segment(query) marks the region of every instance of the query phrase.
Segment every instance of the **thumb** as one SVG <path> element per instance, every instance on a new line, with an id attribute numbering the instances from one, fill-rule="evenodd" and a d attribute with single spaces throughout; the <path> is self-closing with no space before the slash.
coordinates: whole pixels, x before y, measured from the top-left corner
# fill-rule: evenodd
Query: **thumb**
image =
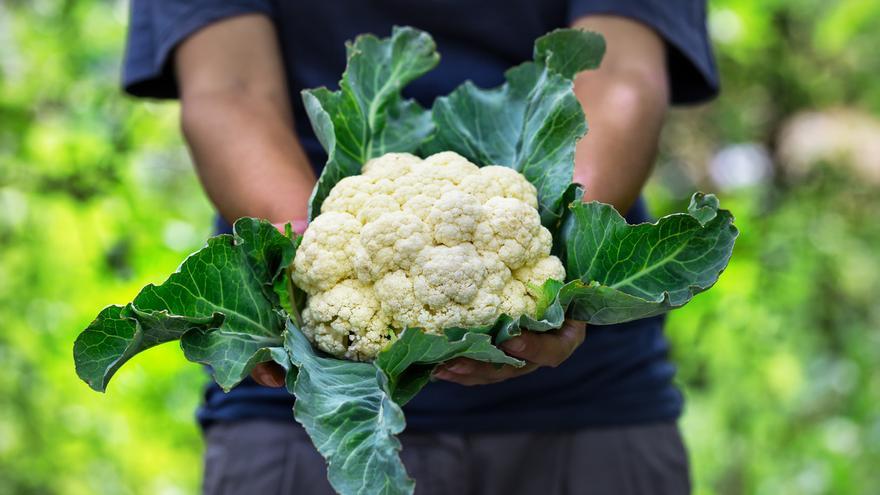
<path id="1" fill-rule="evenodd" d="M 285 370 L 276 363 L 272 362 L 258 363 L 251 372 L 251 376 L 255 381 L 261 385 L 269 387 L 276 388 L 283 386 L 285 383 Z"/>

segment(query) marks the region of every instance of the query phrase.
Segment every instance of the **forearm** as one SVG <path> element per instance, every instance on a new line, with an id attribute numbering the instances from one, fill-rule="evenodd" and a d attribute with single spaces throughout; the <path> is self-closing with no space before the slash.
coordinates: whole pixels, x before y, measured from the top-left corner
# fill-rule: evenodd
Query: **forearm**
<path id="1" fill-rule="evenodd" d="M 308 199 L 315 182 L 315 176 L 294 132 L 290 119 L 273 104 L 272 100 L 261 95 L 251 95 L 238 91 L 216 91 L 203 94 L 189 95 L 183 101 L 182 126 L 200 178 L 207 193 L 224 218 L 231 221 L 243 216 L 253 216 L 279 222 L 306 218 Z"/>
<path id="2" fill-rule="evenodd" d="M 611 17 L 597 17 L 580 20 L 575 26 L 604 33 L 607 41 L 607 54 L 599 70 L 580 74 L 575 83 L 575 92 L 584 109 L 590 128 L 587 135 L 577 145 L 575 159 L 575 181 L 585 185 L 585 200 L 597 200 L 614 205 L 620 212 L 626 212 L 636 200 L 649 176 L 656 156 L 660 132 L 668 105 L 669 93 L 665 69 L 665 55 L 663 43 L 652 31 L 632 21 Z"/>
<path id="3" fill-rule="evenodd" d="M 231 17 L 211 24 L 182 41 L 175 54 L 175 69 L 180 91 L 182 128 L 201 180 L 207 193 L 225 219 L 231 222 L 242 216 L 265 218 L 277 223 L 306 218 L 308 199 L 315 182 L 315 176 L 296 137 L 277 37 L 271 20 L 263 15 L 255 14 Z"/>

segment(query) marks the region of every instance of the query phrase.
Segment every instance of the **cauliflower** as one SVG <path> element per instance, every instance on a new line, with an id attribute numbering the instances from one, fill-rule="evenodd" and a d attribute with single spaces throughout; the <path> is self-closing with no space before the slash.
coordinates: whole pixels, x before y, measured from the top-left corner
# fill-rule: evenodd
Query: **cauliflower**
<path id="1" fill-rule="evenodd" d="M 424 159 L 405 153 L 390 153 L 365 163 L 362 175 L 347 177 L 336 184 L 322 205 L 321 212 L 308 227 L 294 260 L 293 281 L 309 295 L 303 314 L 303 333 L 319 348 L 335 356 L 355 360 L 371 360 L 397 333 L 410 326 L 437 334 L 450 327 L 472 327 L 492 324 L 501 314 L 534 316 L 539 287 L 548 279 L 565 280 L 565 271 L 559 259 L 551 255 L 552 235 L 540 224 L 536 188 L 515 170 L 500 166 L 478 167 L 454 152 L 441 152 Z"/>
<path id="2" fill-rule="evenodd" d="M 310 225 L 303 237 L 302 243 L 294 260 L 293 280 L 298 286 L 311 295 L 331 288 L 343 279 L 350 278 L 354 271 L 352 259 L 359 246 L 348 241 L 353 237 L 357 237 L 362 227 L 356 218 L 346 213 L 328 212 L 317 217 Z"/>
<path id="3" fill-rule="evenodd" d="M 381 349 L 388 331 L 389 321 L 386 313 L 381 310 L 380 305 L 372 287 L 355 280 L 348 279 L 343 281 L 326 291 L 316 293 L 309 298 L 309 305 L 303 312 L 304 334 L 320 348 L 337 356 L 357 360 L 374 356 Z"/>

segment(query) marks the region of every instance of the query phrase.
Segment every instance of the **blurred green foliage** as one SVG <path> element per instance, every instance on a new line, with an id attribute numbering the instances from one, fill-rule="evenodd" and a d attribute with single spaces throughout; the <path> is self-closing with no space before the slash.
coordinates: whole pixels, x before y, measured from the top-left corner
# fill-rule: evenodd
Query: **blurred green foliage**
<path id="1" fill-rule="evenodd" d="M 720 190 L 723 205 L 735 212 L 742 232 L 732 263 L 715 288 L 671 316 L 668 331 L 688 407 L 682 422 L 690 449 L 697 494 L 870 494 L 880 485 L 880 405 L 880 308 L 875 299 L 880 290 L 880 225 L 873 216 L 880 208 L 880 187 L 832 158 L 803 173 L 793 174 L 776 154 L 786 124 L 795 113 L 847 106 L 880 116 L 880 88 L 877 84 L 880 4 L 872 0 L 713 0 L 710 19 L 724 85 L 723 97 L 707 107 L 675 112 L 665 134 L 660 163 L 648 194 L 657 214 L 683 209 L 692 189 Z M 207 378 L 199 367 L 187 364 L 174 346 L 159 347 L 133 360 L 115 379 L 107 395 L 96 394 L 74 376 L 71 350 L 73 338 L 105 304 L 129 300 L 143 284 L 160 281 L 210 234 L 211 209 L 200 190 L 179 137 L 176 105 L 127 100 L 118 90 L 119 63 L 127 13 L 126 2 L 41 0 L 33 2 L 0 0 L 0 364 L 0 494 L 181 494 L 198 492 L 202 445 L 192 416 Z M 765 152 L 772 161 L 769 172 L 735 188 L 711 172 L 719 151 L 742 143 Z"/>
<path id="2" fill-rule="evenodd" d="M 204 377 L 199 367 L 186 364 L 173 346 L 155 349 L 125 372 L 106 395 L 90 393 L 73 373 L 71 341 L 104 304 L 128 300 L 146 283 L 159 280 L 173 270 L 185 255 L 201 246 L 210 231 L 211 210 L 196 181 L 178 135 L 177 110 L 174 106 L 143 103 L 123 98 L 118 90 L 119 64 L 127 14 L 126 2 L 0 2 L 0 364 L 0 494 L 167 494 L 196 492 L 202 445 L 193 418 Z"/>

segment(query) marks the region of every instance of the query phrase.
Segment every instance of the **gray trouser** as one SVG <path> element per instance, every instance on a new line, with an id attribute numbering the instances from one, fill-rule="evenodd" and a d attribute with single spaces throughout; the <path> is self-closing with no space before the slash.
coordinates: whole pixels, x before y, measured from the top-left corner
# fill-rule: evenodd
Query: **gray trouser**
<path id="1" fill-rule="evenodd" d="M 406 432 L 400 436 L 403 446 L 402 457 L 409 473 L 416 481 L 416 495 L 551 495 L 562 494 L 631 495 L 677 495 L 690 493 L 687 455 L 676 425 L 672 422 L 652 425 L 544 433 L 469 434 Z M 249 420 L 213 425 L 207 430 L 204 485 L 204 495 L 329 495 L 334 493 L 326 479 L 325 464 L 299 424 L 264 420 Z"/>

